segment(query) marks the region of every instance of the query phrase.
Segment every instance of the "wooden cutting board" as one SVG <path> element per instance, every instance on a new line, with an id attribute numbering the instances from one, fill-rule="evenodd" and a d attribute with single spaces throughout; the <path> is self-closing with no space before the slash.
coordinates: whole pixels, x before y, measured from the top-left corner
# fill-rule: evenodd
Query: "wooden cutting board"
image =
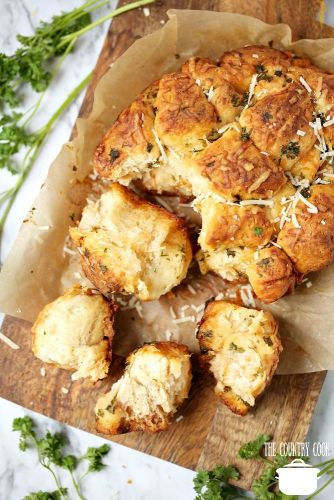
<path id="1" fill-rule="evenodd" d="M 260 466 L 256 463 L 237 460 L 236 453 L 240 445 L 264 432 L 271 434 L 276 442 L 304 441 L 326 373 L 321 372 L 311 374 L 275 376 L 270 388 L 258 403 L 256 409 L 244 418 L 234 415 L 215 399 L 212 389 L 212 381 L 196 373 L 190 397 L 180 412 L 184 418 L 174 424 L 168 432 L 152 435 L 133 433 L 112 438 L 114 441 L 183 466 L 194 469 L 212 468 L 219 464 L 233 463 L 239 467 L 242 476 L 238 484 L 245 488 L 249 488 L 254 477 L 259 474 Z M 20 350 L 13 350 L 0 341 L 0 354 L 2 362 L 0 377 L 0 396 L 52 418 L 95 434 L 93 410 L 98 393 L 108 389 L 112 380 L 119 375 L 123 360 L 115 357 L 109 379 L 93 384 L 89 381 L 71 382 L 69 373 L 51 366 L 46 366 L 46 377 L 40 375 L 42 363 L 32 355 L 30 345 L 30 324 L 7 316 L 1 331 L 20 346 Z M 321 0 L 301 0 L 294 2 L 287 0 L 170 0 L 166 1 L 158 0 L 150 7 L 150 17 L 145 17 L 142 11 L 130 12 L 115 19 L 108 33 L 96 67 L 94 77 L 89 87 L 80 112 L 80 116 L 87 116 L 91 108 L 95 85 L 113 60 L 120 56 L 136 39 L 161 27 L 161 21 L 167 21 L 166 12 L 169 8 L 183 8 L 235 12 L 254 16 L 271 23 L 286 22 L 292 27 L 294 39 L 307 38 L 334 37 L 334 29 L 317 21 L 322 4 Z"/>

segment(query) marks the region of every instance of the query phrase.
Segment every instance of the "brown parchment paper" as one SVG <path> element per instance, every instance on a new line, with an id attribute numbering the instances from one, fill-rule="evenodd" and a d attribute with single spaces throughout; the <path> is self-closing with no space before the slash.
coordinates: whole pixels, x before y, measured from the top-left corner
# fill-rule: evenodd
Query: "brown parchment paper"
<path id="1" fill-rule="evenodd" d="M 200 11 L 173 10 L 168 13 L 170 20 L 163 28 L 135 42 L 110 68 L 97 85 L 92 112 L 88 119 L 77 119 L 77 137 L 72 142 L 65 144 L 50 168 L 48 177 L 26 221 L 22 226 L 16 241 L 3 267 L 0 277 L 0 311 L 33 322 L 41 308 L 59 295 L 71 284 L 83 281 L 77 256 L 68 246 L 67 236 L 72 217 L 79 218 L 90 187 L 86 179 L 92 169 L 90 160 L 102 134 L 113 122 L 120 111 L 132 101 L 141 90 L 164 73 L 177 70 L 184 60 L 194 55 L 216 59 L 226 50 L 253 43 L 267 44 L 272 40 L 274 47 L 290 49 L 300 55 L 309 56 L 317 66 L 334 71 L 334 39 L 302 40 L 292 43 L 290 29 L 286 24 L 270 25 L 253 18 L 236 14 Z M 279 369 L 280 373 L 301 373 L 334 368 L 334 264 L 325 270 L 311 277 L 312 288 L 300 287 L 295 293 L 268 307 L 279 320 L 284 349 Z M 195 323 L 202 313 L 195 310 L 206 300 L 222 292 L 233 295 L 233 290 L 225 289 L 224 281 L 211 275 L 192 277 L 192 269 L 187 284 L 181 286 L 160 300 L 136 306 L 133 299 L 120 298 L 124 305 L 117 318 L 116 352 L 124 354 L 144 341 L 156 339 L 175 339 L 188 344 L 191 349 L 196 350 Z M 193 316 L 193 322 L 175 322 L 174 315 L 178 318 L 183 315 Z"/>

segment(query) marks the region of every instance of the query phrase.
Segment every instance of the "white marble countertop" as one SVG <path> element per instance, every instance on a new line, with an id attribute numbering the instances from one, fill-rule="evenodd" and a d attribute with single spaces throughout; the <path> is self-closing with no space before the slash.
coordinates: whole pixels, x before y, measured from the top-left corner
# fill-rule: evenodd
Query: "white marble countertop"
<path id="1" fill-rule="evenodd" d="M 195 497 L 192 486 L 193 472 L 116 444 L 111 443 L 112 450 L 105 460 L 108 466 L 103 472 L 89 476 L 84 484 L 83 492 L 86 499 L 155 500 L 191 500 Z M 53 490 L 54 486 L 47 472 L 38 465 L 35 453 L 31 451 L 21 452 L 18 448 L 18 436 L 10 431 L 13 418 L 27 414 L 32 415 L 38 426 L 54 430 L 64 429 L 76 454 L 84 452 L 88 446 L 99 446 L 104 440 L 67 426 L 63 426 L 45 417 L 33 413 L 5 400 L 0 399 L 0 500 L 16 500 L 22 498 L 31 491 L 44 490 Z M 65 113 L 48 138 L 28 178 L 15 203 L 5 228 L 1 255 L 3 259 L 7 254 L 15 238 L 22 221 L 32 204 L 47 174 L 48 167 L 58 152 L 62 144 L 68 139 L 82 99 L 82 95 Z M 20 33 L 28 34 L 40 19 L 49 19 L 51 15 L 81 4 L 78 0 L 0 0 L 0 50 L 10 54 L 16 47 L 15 34 Z M 67 61 L 66 68 L 52 85 L 47 98 L 47 106 L 43 106 L 37 118 L 42 125 L 62 101 L 65 95 L 79 83 L 94 66 L 107 28 L 107 24 L 86 35 L 80 42 L 80 48 L 70 56 L 71 61 Z M 329 442 L 332 456 L 334 451 L 334 394 L 333 390 L 334 372 L 327 376 L 312 423 L 307 440 L 312 443 L 318 441 Z M 317 497 L 321 500 L 332 500 L 334 496 L 334 484 L 332 489 Z M 10 182 L 10 178 L 1 171 L 0 176 L 1 189 Z M 328 13 L 327 22 L 334 22 L 334 7 Z M 138 11 L 138 15 L 144 15 L 142 11 Z"/>

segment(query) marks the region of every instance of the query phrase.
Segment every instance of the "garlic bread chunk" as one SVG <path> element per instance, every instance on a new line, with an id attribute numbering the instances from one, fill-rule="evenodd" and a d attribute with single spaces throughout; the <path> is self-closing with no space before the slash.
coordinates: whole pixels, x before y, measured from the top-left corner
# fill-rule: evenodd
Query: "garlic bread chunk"
<path id="1" fill-rule="evenodd" d="M 200 212 L 202 219 L 202 227 L 198 241 L 202 251 L 196 256 L 203 274 L 211 270 L 226 280 L 233 281 L 242 279 L 247 281 L 246 272 L 247 268 L 254 260 L 254 253 L 260 245 L 265 245 L 270 241 L 275 229 L 267 214 L 265 207 L 257 205 L 242 206 L 230 205 L 220 201 L 218 197 L 211 196 L 199 198 L 194 203 L 195 209 Z"/>
<path id="2" fill-rule="evenodd" d="M 127 364 L 123 376 L 114 384 L 109 392 L 99 398 L 95 409 L 98 431 L 107 434 L 119 434 L 134 431 L 143 431 L 156 432 L 168 429 L 177 410 L 182 403 L 188 396 L 192 378 L 191 371 L 190 354 L 185 346 L 172 342 L 156 342 L 158 343 L 147 344 L 131 353 L 127 360 Z"/>
<path id="3" fill-rule="evenodd" d="M 146 201 L 127 188 L 115 183 L 101 197 L 96 203 L 89 203 L 84 210 L 78 227 L 69 229 L 75 245 L 79 248 L 84 272 L 96 287 L 104 293 L 119 291 L 135 295 L 142 300 L 154 300 L 167 293 L 185 278 L 192 256 L 192 251 L 187 231 L 181 219 L 164 209 Z"/>
<path id="4" fill-rule="evenodd" d="M 294 220 L 287 221 L 278 236 L 277 242 L 291 259 L 297 271 L 304 274 L 321 270 L 330 264 L 334 258 L 334 184 L 326 185 L 313 185 L 306 194 L 306 199 L 300 192 L 297 204 L 293 212 Z"/>
<path id="5" fill-rule="evenodd" d="M 240 123 L 249 133 L 250 138 L 259 150 L 269 153 L 270 157 L 277 161 L 284 170 L 290 170 L 294 164 L 304 156 L 314 145 L 316 141 L 316 136 L 310 128 L 309 123 L 313 121 L 314 106 L 311 96 L 301 83 L 293 83 L 278 93 L 270 94 L 242 112 L 240 116 Z"/>
<path id="6" fill-rule="evenodd" d="M 227 199 L 233 201 L 240 200 L 267 199 L 272 197 L 286 183 L 286 178 L 281 167 L 267 156 L 262 154 L 249 138 L 249 129 L 241 128 L 239 132 L 236 124 L 236 128 L 232 128 L 226 131 L 223 136 L 211 144 L 198 156 L 197 163 L 201 175 L 212 183 L 212 190 Z"/>
<path id="7" fill-rule="evenodd" d="M 209 369 L 216 381 L 215 393 L 229 409 L 240 415 L 245 415 L 251 407 L 255 405 L 256 398 L 262 393 L 269 383 L 276 369 L 282 348 L 278 333 L 278 326 L 271 313 L 243 307 L 224 301 L 212 301 L 207 306 L 197 334 L 201 350 L 202 361 Z"/>
<path id="8" fill-rule="evenodd" d="M 137 99 L 120 114 L 115 122 L 105 135 L 96 150 L 94 157 L 94 165 L 100 176 L 115 180 L 122 179 L 124 183 L 128 183 L 132 180 L 137 178 L 142 172 L 150 169 L 157 165 L 158 159 L 160 155 L 159 149 L 155 141 L 153 133 L 155 115 L 154 114 L 154 109 L 157 92 L 157 83 L 153 84 L 140 94 Z"/>
<path id="9" fill-rule="evenodd" d="M 265 303 L 270 303 L 274 302 L 286 294 L 293 291 L 296 282 L 296 278 L 291 261 L 284 251 L 274 246 L 258 250 L 256 257 L 247 269 L 246 272 L 250 283 L 258 299 Z"/>
<path id="10" fill-rule="evenodd" d="M 109 302 L 100 294 L 79 285 L 75 285 L 54 301 L 44 307 L 38 316 L 32 328 L 32 349 L 36 357 L 47 363 L 51 363 L 65 369 L 73 371 L 72 380 L 88 377 L 94 382 L 107 376 L 111 359 L 111 344 L 114 333 L 113 326 L 113 321 L 115 306 Z"/>

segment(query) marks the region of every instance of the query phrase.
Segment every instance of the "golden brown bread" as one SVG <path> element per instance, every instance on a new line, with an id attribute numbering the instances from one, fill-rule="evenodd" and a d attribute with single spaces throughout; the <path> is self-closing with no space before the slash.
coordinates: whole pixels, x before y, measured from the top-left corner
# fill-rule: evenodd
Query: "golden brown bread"
<path id="1" fill-rule="evenodd" d="M 244 110 L 240 116 L 240 124 L 248 130 L 251 139 L 260 151 L 265 151 L 282 166 L 285 170 L 289 170 L 296 161 L 304 156 L 314 144 L 317 139 L 310 129 L 309 122 L 313 122 L 313 113 L 314 109 L 311 97 L 304 87 L 300 84 L 293 83 L 279 92 L 264 97 L 252 106 Z M 298 130 L 306 134 L 300 137 L 297 133 Z"/>
<path id="2" fill-rule="evenodd" d="M 94 382 L 107 376 L 111 359 L 111 344 L 114 333 L 113 322 L 116 306 L 107 300 L 95 290 L 77 285 L 75 285 L 54 301 L 44 307 L 38 316 L 32 328 L 32 349 L 36 357 L 47 363 L 51 363 L 74 372 L 72 376 L 73 380 L 84 377 L 90 377 Z"/>
<path id="3" fill-rule="evenodd" d="M 151 166 L 152 169 L 159 158 L 160 152 L 153 135 L 154 121 L 154 108 L 158 85 L 154 84 L 147 89 L 127 108 L 121 113 L 115 123 L 109 130 L 99 145 L 95 153 L 94 160 L 94 164 L 98 172 L 101 176 L 110 178 L 114 180 L 121 178 L 126 182 L 135 178 L 144 166 Z"/>
<path id="4" fill-rule="evenodd" d="M 183 280 L 186 275 L 192 256 L 191 246 L 187 230 L 179 217 L 158 206 L 148 202 L 125 187 L 115 183 L 94 203 L 89 203 L 84 210 L 79 226 L 70 228 L 70 234 L 74 243 L 80 251 L 83 269 L 87 277 L 104 293 L 119 291 L 134 294 L 142 300 L 155 300 L 169 291 Z"/>
<path id="5" fill-rule="evenodd" d="M 216 381 L 215 394 L 235 413 L 244 416 L 255 403 L 255 399 L 263 392 L 268 385 L 276 369 L 282 348 L 278 333 L 278 326 L 271 313 L 243 307 L 224 301 L 211 301 L 206 308 L 197 335 L 199 342 L 203 364 L 210 370 Z"/>
<path id="6" fill-rule="evenodd" d="M 261 249 L 255 255 L 254 261 L 246 268 L 246 273 L 250 283 L 258 299 L 265 303 L 270 303 L 274 302 L 287 293 L 293 291 L 295 286 L 296 278 L 291 261 L 284 251 L 274 246 Z"/>
<path id="7" fill-rule="evenodd" d="M 308 212 L 307 207 L 301 209 L 300 194 L 312 186 L 332 184 L 334 180 L 334 75 L 314 66 L 311 61 L 290 52 L 263 46 L 248 46 L 223 53 L 218 63 L 209 59 L 192 57 L 183 64 L 180 71 L 164 75 L 141 94 L 115 124 L 100 145 L 94 161 L 100 174 L 125 184 L 133 180 L 142 188 L 153 193 L 167 193 L 189 198 L 195 197 L 195 206 L 199 207 L 204 199 L 216 197 L 219 203 L 197 209 L 203 217 L 203 226 L 199 238 L 200 250 L 196 256 L 202 272 L 212 271 L 229 280 L 250 280 L 262 301 L 269 302 L 292 289 L 296 273 L 322 268 L 333 260 L 331 223 L 317 222 L 316 214 Z M 273 265 L 266 273 L 259 274 L 257 253 L 265 246 L 274 258 Z M 112 169 L 109 164 L 112 144 L 108 138 L 113 137 L 117 148 L 125 136 L 124 155 L 116 155 Z M 320 242 L 320 256 L 316 264 L 316 244 L 307 241 Z M 309 228 L 299 228 L 298 218 L 300 210 L 302 219 Z M 281 252 L 276 252 L 271 245 L 278 242 Z M 126 133 L 119 124 L 123 119 L 126 123 Z M 145 148 L 152 140 L 154 145 L 149 152 Z M 253 210 L 247 208 L 247 202 L 252 204 Z M 290 258 L 295 269 L 291 270 Z"/>
<path id="8" fill-rule="evenodd" d="M 296 227 L 293 221 L 287 222 L 279 233 L 277 242 L 283 249 L 290 258 L 298 272 L 305 274 L 311 272 L 320 270 L 327 266 L 334 258 L 334 185 L 315 185 L 310 188 L 308 194 L 304 193 L 308 198 L 304 198 L 301 194 L 295 209 L 295 213 L 297 222 L 300 227 Z"/>
<path id="9" fill-rule="evenodd" d="M 202 153 L 197 161 L 203 176 L 209 178 L 213 185 L 214 189 L 220 194 L 230 200 L 234 200 L 260 198 L 270 198 L 283 186 L 286 181 L 282 168 L 260 152 L 249 139 L 248 134 L 244 129 L 238 131 L 233 128 L 225 132 L 223 136 L 208 146 Z"/>
<path id="10" fill-rule="evenodd" d="M 225 71 L 219 67 L 212 61 L 208 59 L 203 59 L 194 57 L 185 62 L 182 68 L 183 72 L 191 76 L 207 96 L 215 108 L 222 125 L 232 122 L 240 113 L 243 107 L 246 103 L 243 95 L 238 93 L 235 89 L 224 77 Z"/>
<path id="11" fill-rule="evenodd" d="M 182 403 L 188 396 L 192 378 L 191 371 L 190 355 L 186 346 L 173 342 L 158 342 L 147 344 L 129 355 L 123 376 L 114 384 L 109 392 L 98 399 L 95 410 L 98 431 L 107 434 L 119 434 L 134 431 L 144 431 L 155 432 L 167 430 L 171 424 L 174 415 Z"/>

